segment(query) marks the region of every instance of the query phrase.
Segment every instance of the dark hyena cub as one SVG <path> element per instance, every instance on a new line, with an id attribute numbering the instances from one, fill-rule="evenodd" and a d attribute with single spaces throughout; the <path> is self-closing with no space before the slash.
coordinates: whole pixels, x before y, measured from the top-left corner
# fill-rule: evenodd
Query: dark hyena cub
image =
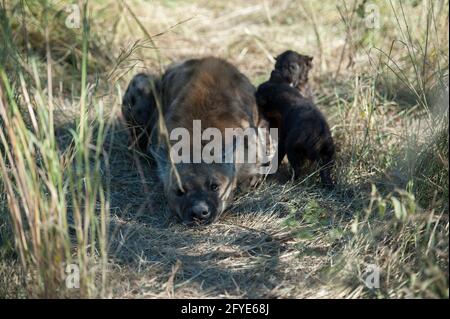
<path id="1" fill-rule="evenodd" d="M 259 86 L 256 95 L 257 102 L 264 115 L 268 118 L 271 127 L 277 127 L 279 131 L 278 156 L 279 163 L 281 163 L 286 153 L 290 163 L 294 170 L 295 178 L 299 176 L 305 160 L 318 161 L 321 166 L 320 175 L 323 184 L 329 188 L 333 188 L 333 182 L 331 176 L 331 169 L 334 163 L 335 148 L 329 127 L 325 118 L 312 101 L 303 97 L 296 88 L 284 83 L 275 83 L 268 81 Z"/>
<path id="2" fill-rule="evenodd" d="M 287 50 L 275 58 L 276 59 L 275 68 L 271 73 L 270 82 L 285 83 L 298 89 L 303 97 L 313 100 L 313 93 L 309 85 L 308 80 L 309 71 L 312 69 L 312 63 L 313 57 L 303 55 L 291 50 Z"/>
<path id="3" fill-rule="evenodd" d="M 143 152 L 147 152 L 150 141 L 150 135 L 157 117 L 158 115 L 154 91 L 158 92 L 160 84 L 159 79 L 154 75 L 143 73 L 139 73 L 131 80 L 123 98 L 122 109 L 122 114 L 126 124 L 130 132 L 131 140 L 131 145 Z"/>

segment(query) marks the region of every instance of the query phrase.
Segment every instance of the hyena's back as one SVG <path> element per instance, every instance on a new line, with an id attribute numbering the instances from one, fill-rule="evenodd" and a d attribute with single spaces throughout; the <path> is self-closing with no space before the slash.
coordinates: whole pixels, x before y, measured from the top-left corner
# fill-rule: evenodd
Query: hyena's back
<path id="1" fill-rule="evenodd" d="M 169 67 L 162 79 L 162 89 L 164 112 L 167 128 L 182 127 L 192 129 L 192 120 L 202 120 L 202 128 L 213 127 L 220 129 L 223 133 L 224 127 L 255 127 L 258 120 L 258 115 L 254 95 L 255 89 L 248 79 L 233 66 L 224 60 L 212 57 L 201 59 L 192 59 Z"/>

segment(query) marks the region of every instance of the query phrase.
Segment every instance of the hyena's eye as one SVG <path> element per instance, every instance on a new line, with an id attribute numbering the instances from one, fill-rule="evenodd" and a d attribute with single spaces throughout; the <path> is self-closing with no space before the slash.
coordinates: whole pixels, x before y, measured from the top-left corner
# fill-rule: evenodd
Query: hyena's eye
<path id="1" fill-rule="evenodd" d="M 212 183 L 210 187 L 213 192 L 217 192 L 219 189 L 219 185 L 215 183 Z"/>

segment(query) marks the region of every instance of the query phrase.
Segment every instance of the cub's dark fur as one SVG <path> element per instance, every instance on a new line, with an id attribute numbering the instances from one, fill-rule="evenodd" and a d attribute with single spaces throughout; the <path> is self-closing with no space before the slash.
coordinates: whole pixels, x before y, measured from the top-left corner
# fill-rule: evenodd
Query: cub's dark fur
<path id="1" fill-rule="evenodd" d="M 123 98 L 122 109 L 122 113 L 126 124 L 130 131 L 131 139 L 131 144 L 141 151 L 146 152 L 150 142 L 150 135 L 158 114 L 154 93 L 159 90 L 160 85 L 160 81 L 155 75 L 143 73 L 138 73 L 130 82 Z"/>
<path id="2" fill-rule="evenodd" d="M 305 160 L 318 161 L 321 166 L 320 176 L 323 184 L 328 187 L 332 187 L 331 171 L 334 161 L 335 148 L 330 130 L 326 120 L 311 100 L 305 98 L 294 88 L 284 83 L 275 83 L 268 81 L 259 86 L 256 95 L 257 102 L 261 110 L 270 123 L 270 127 L 277 127 L 279 131 L 278 159 L 280 164 L 286 154 L 290 163 L 293 168 L 295 173 L 295 177 L 299 176 Z"/>
<path id="3" fill-rule="evenodd" d="M 312 100 L 313 98 L 313 93 L 308 83 L 308 76 L 309 72 L 312 68 L 312 63 L 313 57 L 303 55 L 291 50 L 287 50 L 275 58 L 276 59 L 275 68 L 271 73 L 270 82 L 285 83 L 298 89 L 303 96 Z"/>

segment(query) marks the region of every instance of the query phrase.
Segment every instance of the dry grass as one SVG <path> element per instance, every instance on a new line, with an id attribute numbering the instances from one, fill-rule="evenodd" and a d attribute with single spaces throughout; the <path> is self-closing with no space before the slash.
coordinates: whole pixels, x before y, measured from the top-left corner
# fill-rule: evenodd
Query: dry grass
<path id="1" fill-rule="evenodd" d="M 87 77 L 88 103 L 106 105 L 105 117 L 114 121 L 105 138 L 102 152 L 108 155 L 99 164 L 99 171 L 106 189 L 109 218 L 107 286 L 100 296 L 130 298 L 231 298 L 355 298 L 448 297 L 448 198 L 448 135 L 431 123 L 429 115 L 443 103 L 432 104 L 427 96 L 443 87 L 448 102 L 448 8 L 435 9 L 432 19 L 427 15 L 430 2 L 424 1 L 415 6 L 404 2 L 407 20 L 403 20 L 400 5 L 378 0 L 383 21 L 381 29 L 367 30 L 357 10 L 361 1 L 327 2 L 319 6 L 309 1 L 195 1 L 137 1 L 91 3 L 91 40 Z M 215 55 L 231 61 L 257 85 L 267 78 L 273 64 L 273 56 L 288 48 L 314 56 L 313 80 L 318 105 L 327 115 L 339 148 L 336 173 L 338 188 L 331 193 L 317 187 L 315 173 L 296 183 L 290 181 L 290 170 L 286 167 L 251 192 L 238 194 L 232 206 L 218 223 L 206 227 L 190 229 L 176 223 L 167 208 L 150 159 L 130 151 L 127 146 L 127 135 L 118 118 L 117 108 L 121 95 L 132 76 L 143 69 L 158 72 L 168 63 L 182 58 Z M 67 149 L 72 137 L 69 129 L 74 127 L 73 118 L 77 119 L 80 84 L 81 31 L 63 28 L 50 31 L 50 45 L 54 58 L 54 93 L 57 142 L 61 151 Z M 8 253 L 0 258 L 0 278 L 16 278 L 0 284 L 0 296 L 43 295 L 25 288 L 10 240 L 7 214 L 0 213 L 2 243 Z M 367 264 L 377 264 L 381 270 L 381 289 L 368 289 L 363 282 Z M 38 58 L 38 69 L 46 70 L 45 48 L 39 48 L 39 41 L 31 41 L 31 55 Z M 77 64 L 62 59 L 74 46 L 73 57 Z M 427 146 L 436 136 L 436 131 L 442 136 L 431 150 Z M 437 116 L 448 120 L 448 105 Z M 13 31 L 19 39 L 23 34 L 17 26 Z M 56 11 L 64 6 L 60 3 L 54 5 Z M 6 70 L 15 68 L 5 61 Z M 422 60 L 427 67 L 421 72 Z M 79 40 L 73 40 L 73 32 Z"/>

